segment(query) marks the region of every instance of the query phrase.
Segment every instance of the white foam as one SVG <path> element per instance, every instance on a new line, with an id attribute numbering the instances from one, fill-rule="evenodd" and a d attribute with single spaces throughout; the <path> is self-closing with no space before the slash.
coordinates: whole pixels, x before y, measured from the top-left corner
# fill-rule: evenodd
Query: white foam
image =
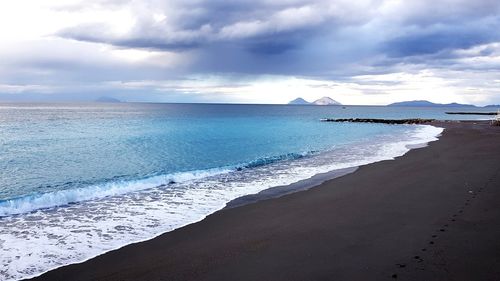
<path id="1" fill-rule="evenodd" d="M 213 169 L 206 170 L 176 173 L 151 177 L 142 180 L 128 181 L 112 182 L 100 185 L 96 185 L 80 188 L 64 190 L 34 195 L 12 199 L 0 202 L 0 217 L 10 215 L 26 213 L 40 209 L 49 208 L 66 205 L 73 203 L 104 198 L 111 196 L 116 196 L 132 192 L 140 191 L 167 184 L 171 182 L 180 183 L 203 178 L 229 172 L 231 169 Z"/>
<path id="2" fill-rule="evenodd" d="M 270 187 L 287 185 L 316 175 L 334 170 L 358 166 L 401 156 L 409 150 L 408 146 L 425 143 L 436 140 L 442 129 L 429 126 L 408 126 L 407 132 L 401 136 L 389 135 L 380 136 L 376 141 L 372 139 L 366 140 L 311 157 L 307 157 L 292 161 L 279 162 L 264 166 L 231 173 L 211 173 L 195 176 L 185 175 L 184 181 L 177 179 L 177 184 L 151 188 L 150 184 L 157 184 L 165 180 L 151 179 L 147 183 L 140 181 L 118 186 L 99 189 L 100 197 L 95 201 L 90 195 L 79 195 L 78 199 L 89 196 L 87 201 L 54 209 L 41 210 L 30 213 L 0 218 L 0 262 L 4 267 L 0 269 L 0 280 L 12 280 L 36 276 L 44 272 L 61 266 L 86 260 L 95 256 L 131 243 L 150 239 L 158 235 L 200 220 L 206 216 L 224 207 L 227 202 L 245 195 L 257 193 Z M 67 198 L 63 196 L 52 202 Z"/>

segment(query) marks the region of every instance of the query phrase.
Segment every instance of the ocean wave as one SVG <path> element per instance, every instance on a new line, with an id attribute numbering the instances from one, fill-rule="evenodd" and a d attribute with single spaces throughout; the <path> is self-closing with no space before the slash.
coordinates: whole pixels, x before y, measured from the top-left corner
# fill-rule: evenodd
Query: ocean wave
<path id="1" fill-rule="evenodd" d="M 238 169 L 245 168 L 254 168 L 271 164 L 282 161 L 289 160 L 294 160 L 303 158 L 314 154 L 318 152 L 316 151 L 306 151 L 308 152 L 296 153 L 289 153 L 276 156 L 266 157 L 265 157 L 251 161 L 250 162 L 239 167 L 238 168 Z"/>
<path id="2" fill-rule="evenodd" d="M 111 182 L 98 185 L 92 185 L 84 187 L 30 195 L 0 201 L 0 217 L 32 212 L 37 210 L 57 207 L 90 200 L 94 200 L 112 196 L 116 196 L 144 190 L 169 184 L 185 182 L 226 173 L 232 170 L 228 168 L 223 168 L 219 169 L 212 169 L 187 172 L 182 172 L 155 176 L 140 180 Z"/>
<path id="3" fill-rule="evenodd" d="M 214 169 L 201 170 L 160 175 L 140 180 L 124 181 L 112 181 L 107 183 L 95 185 L 90 185 L 85 187 L 68 189 L 38 194 L 34 194 L 5 200 L 0 200 L 0 217 L 32 212 L 37 210 L 58 207 L 85 201 L 101 199 L 106 197 L 122 195 L 128 193 L 141 191 L 156 187 L 202 179 L 208 177 L 230 172 L 260 167 L 282 161 L 299 159 L 316 153 L 316 151 L 309 151 L 301 153 L 290 153 L 274 156 L 260 158 L 234 167 L 225 167 Z"/>

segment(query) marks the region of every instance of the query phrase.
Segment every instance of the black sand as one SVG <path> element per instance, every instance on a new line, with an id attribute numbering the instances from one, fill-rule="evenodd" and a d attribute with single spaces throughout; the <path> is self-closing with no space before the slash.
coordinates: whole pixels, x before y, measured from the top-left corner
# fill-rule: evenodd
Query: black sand
<path id="1" fill-rule="evenodd" d="M 67 266 L 44 274 L 35 280 L 500 280 L 500 128 L 489 126 L 486 122 L 468 123 L 436 123 L 447 128 L 440 141 L 431 143 L 429 147 L 416 149 L 393 161 L 385 161 L 361 167 L 355 172 L 324 183 L 312 189 L 218 212 L 199 222 L 160 236 L 152 240 L 127 246 L 79 264 Z"/>

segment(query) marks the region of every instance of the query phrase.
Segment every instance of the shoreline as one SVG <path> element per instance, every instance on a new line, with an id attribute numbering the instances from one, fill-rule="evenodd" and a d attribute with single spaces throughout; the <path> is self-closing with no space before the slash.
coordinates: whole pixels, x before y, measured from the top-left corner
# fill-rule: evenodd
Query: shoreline
<path id="1" fill-rule="evenodd" d="M 355 167 L 345 168 L 332 171 L 325 173 L 321 173 L 316 175 L 311 178 L 296 182 L 289 185 L 272 187 L 261 191 L 256 194 L 245 195 L 229 201 L 224 207 L 212 213 L 193 221 L 167 232 L 161 233 L 152 237 L 130 243 L 115 249 L 93 256 L 81 261 L 60 266 L 35 275 L 24 278 L 19 280 L 35 280 L 43 275 L 60 269 L 65 267 L 84 263 L 111 252 L 118 251 L 123 248 L 132 245 L 138 244 L 149 241 L 161 236 L 183 228 L 200 222 L 206 219 L 207 217 L 219 212 L 248 205 L 254 204 L 258 202 L 273 199 L 314 188 L 320 185 L 326 181 L 332 180 L 354 172 L 360 168 L 357 166 Z M 381 160 L 385 162 L 389 160 Z"/>
<path id="2" fill-rule="evenodd" d="M 425 141 L 425 142 L 414 144 L 409 144 L 405 145 L 408 151 L 403 154 L 390 159 L 380 160 L 366 164 L 344 168 L 337 169 L 323 173 L 319 173 L 309 178 L 292 183 L 287 185 L 271 187 L 254 194 L 245 195 L 229 201 L 223 209 L 219 210 L 230 209 L 256 203 L 260 201 L 278 198 L 294 193 L 308 190 L 319 186 L 324 183 L 344 176 L 356 172 L 361 167 L 377 163 L 377 162 L 394 160 L 405 155 L 410 151 L 414 149 L 424 148 L 429 145 L 430 142 L 438 141 L 444 132 L 444 128 L 437 126 L 432 126 L 438 128 L 443 128 L 442 132 L 435 136 L 436 140 Z M 420 124 L 410 124 L 413 125 L 422 125 Z"/>
<path id="3" fill-rule="evenodd" d="M 228 202 L 224 208 L 218 211 L 226 209 L 230 209 L 255 203 L 265 200 L 277 198 L 298 192 L 305 191 L 320 185 L 326 181 L 332 180 L 355 172 L 360 166 L 356 166 L 354 167 L 344 168 L 317 174 L 310 178 L 299 181 L 288 185 L 272 187 L 261 191 L 255 194 L 244 195 Z"/>
<path id="4" fill-rule="evenodd" d="M 159 235 L 155 238 L 141 242 L 128 245 L 121 248 L 90 259 L 85 262 L 62 267 L 45 273 L 38 278 L 41 280 L 52 280 L 51 277 L 58 276 L 66 276 L 65 278 L 74 279 L 72 278 L 78 275 L 71 275 L 71 272 L 77 272 L 81 275 L 82 271 L 77 268 L 82 267 L 86 267 L 86 264 L 95 264 L 95 260 L 102 260 L 109 256 L 116 256 L 118 252 L 129 251 L 130 248 L 135 248 L 136 251 L 143 252 L 140 247 L 146 244 L 154 243 L 159 240 L 164 239 L 169 236 L 179 236 L 171 233 L 184 232 L 188 229 L 196 228 L 200 224 L 207 224 L 206 220 L 213 220 L 213 217 L 220 217 L 232 212 L 239 212 L 243 209 L 249 208 L 253 209 L 257 208 L 256 205 L 268 205 L 275 201 L 286 201 L 291 197 L 299 197 L 302 195 L 311 193 L 332 182 L 338 181 L 350 176 L 356 175 L 361 170 L 371 169 L 371 166 L 378 165 L 385 162 L 392 162 L 387 160 L 378 162 L 362 166 L 353 174 L 346 173 L 344 177 L 338 178 L 333 181 L 326 179 L 326 182 L 317 185 L 313 188 L 306 191 L 301 191 L 274 199 L 264 198 L 265 200 L 241 207 L 242 208 L 225 208 L 215 213 L 208 216 L 199 222 L 191 224 L 167 233 Z M 447 122 L 434 122 L 443 125 L 446 127 L 460 127 L 461 125 L 455 122 L 451 123 Z M 406 153 L 403 157 L 397 157 L 394 162 L 404 159 L 407 154 L 420 150 L 421 149 L 412 149 L 411 151 Z M 75 280 L 93 280 L 94 276 L 89 278 L 78 278 Z M 474 124 L 479 122 L 462 122 L 466 127 L 468 123 Z M 89 277 L 88 273 L 85 269 L 83 273 L 87 272 L 85 276 Z M 440 142 L 431 142 L 431 145 Z M 143 255 L 147 255 L 147 253 L 142 253 Z M 115 280 L 114 277 L 110 280 Z M 229 228 L 231 225 L 227 225 Z M 123 276 L 119 278 L 125 278 Z M 36 277 L 34 280 L 38 280 Z"/>
<path id="5" fill-rule="evenodd" d="M 358 161 L 353 161 L 347 162 L 356 166 L 341 165 L 333 171 L 325 172 L 319 172 L 310 178 L 294 182 L 291 180 L 287 180 L 290 184 L 263 189 L 257 188 L 257 194 L 244 195 L 239 197 L 234 197 L 220 205 L 217 209 L 209 213 L 194 217 L 189 221 L 178 225 L 174 228 L 143 237 L 139 239 L 130 240 L 115 247 L 107 249 L 98 253 L 88 255 L 82 259 L 69 260 L 63 265 L 58 265 L 49 269 L 43 271 L 29 276 L 24 275 L 24 278 L 32 278 L 59 268 L 64 266 L 82 263 L 114 250 L 118 250 L 129 245 L 151 240 L 161 235 L 200 221 L 212 214 L 227 208 L 233 208 L 236 206 L 244 205 L 267 199 L 280 197 L 285 195 L 314 187 L 326 181 L 355 171 L 360 166 L 367 165 L 363 163 L 372 163 L 387 160 L 391 160 L 400 155 L 399 153 L 405 153 L 418 142 L 418 146 L 427 144 L 428 142 L 435 141 L 437 135 L 432 132 L 433 130 L 426 129 L 422 127 L 422 129 L 417 129 L 411 138 L 407 138 L 401 141 L 395 141 L 391 147 L 396 147 L 395 153 L 388 153 L 375 154 L 376 158 L 367 158 L 367 161 L 363 161 L 356 163 Z M 340 168 L 343 166 L 348 168 Z"/>
<path id="6" fill-rule="evenodd" d="M 377 163 L 378 162 L 394 160 L 405 155 L 412 150 L 427 147 L 431 142 L 438 141 L 444 132 L 443 124 L 451 121 L 441 121 L 433 120 L 431 124 L 419 123 L 402 123 L 402 125 L 425 125 L 443 129 L 440 133 L 434 136 L 435 140 L 429 140 L 419 143 L 404 145 L 409 150 L 403 154 L 390 159 L 380 160 L 366 164 L 344 168 L 337 169 L 323 173 L 319 173 L 309 178 L 283 186 L 278 186 L 265 189 L 255 194 L 244 195 L 228 202 L 224 208 L 220 210 L 229 209 L 255 203 L 264 200 L 274 199 L 277 198 L 298 192 L 305 191 L 319 186 L 324 183 L 344 176 L 356 172 L 361 167 Z M 468 121 L 460 121 L 464 123 Z"/>
<path id="7" fill-rule="evenodd" d="M 437 121 L 433 122 L 437 124 L 402 124 L 413 126 L 430 126 L 443 129 L 442 132 L 430 138 L 417 143 L 406 144 L 405 147 L 409 150 L 400 155 L 394 156 L 390 158 L 379 160 L 365 164 L 345 168 L 341 168 L 316 174 L 310 178 L 305 179 L 285 185 L 271 187 L 260 191 L 254 194 L 249 194 L 238 197 L 226 203 L 225 206 L 214 212 L 187 223 L 175 229 L 152 236 L 152 237 L 132 242 L 119 247 L 87 258 L 81 261 L 60 266 L 22 279 L 23 280 L 35 280 L 51 272 L 70 266 L 86 263 L 99 257 L 115 251 L 119 251 L 123 248 L 133 245 L 135 245 L 150 241 L 162 236 L 178 230 L 201 222 L 213 215 L 227 210 L 257 203 L 263 201 L 275 199 L 316 188 L 329 181 L 354 173 L 362 167 L 371 165 L 379 162 L 392 161 L 405 155 L 412 150 L 426 147 L 431 143 L 439 140 L 444 131 L 443 126 L 437 126 L 443 122 Z"/>

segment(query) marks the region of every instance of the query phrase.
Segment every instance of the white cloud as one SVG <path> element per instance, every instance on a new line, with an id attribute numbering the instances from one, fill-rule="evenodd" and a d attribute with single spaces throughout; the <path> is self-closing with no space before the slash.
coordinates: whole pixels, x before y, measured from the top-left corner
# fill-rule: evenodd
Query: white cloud
<path id="1" fill-rule="evenodd" d="M 482 104 L 500 102 L 498 76 L 500 68 L 500 41 L 484 22 L 495 26 L 500 5 L 498 1 L 488 0 L 473 1 L 457 0 L 436 1 L 352 0 L 288 0 L 274 1 L 264 0 L 229 2 L 193 0 L 141 0 L 46 0 L 40 1 L 18 0 L 0 2 L 0 92 L 21 94 L 27 92 L 70 92 L 77 87 L 102 91 L 153 91 L 155 98 L 177 93 L 193 97 L 193 102 L 198 100 L 270 103 L 282 103 L 299 96 L 312 100 L 322 96 L 329 96 L 347 104 L 381 104 L 410 99 L 427 99 L 437 102 L 473 102 Z M 452 38 L 465 39 L 464 44 L 437 46 L 435 52 L 393 58 L 385 48 L 393 48 L 389 41 L 402 36 L 408 39 L 397 46 L 410 53 L 414 45 L 427 47 L 426 42 L 413 41 L 417 34 L 423 38 L 434 30 L 446 33 L 448 27 L 460 31 L 462 26 L 473 31 L 476 25 L 482 28 L 470 43 L 459 34 Z"/>
<path id="2" fill-rule="evenodd" d="M 163 93 L 166 99 L 172 93 L 203 96 L 203 101 L 216 101 L 282 104 L 299 97 L 312 101 L 324 96 L 328 96 L 344 104 L 355 105 L 371 104 L 376 105 L 383 105 L 398 101 L 417 99 L 424 99 L 438 103 L 447 103 L 452 101 L 464 103 L 476 103 L 486 105 L 491 98 L 492 93 L 481 88 L 468 88 L 461 84 L 459 79 L 452 79 L 441 76 L 433 71 L 425 70 L 413 74 L 403 73 L 396 73 L 377 75 L 367 75 L 357 76 L 348 82 L 339 82 L 283 76 L 264 76 L 248 79 L 231 79 L 215 76 L 199 76 L 188 79 L 163 81 L 159 80 L 135 81 L 124 82 L 120 81 L 107 82 L 112 86 L 128 90 L 148 89 Z M 494 89 L 500 92 L 500 84 Z"/>
<path id="3" fill-rule="evenodd" d="M 52 93 L 56 90 L 52 87 L 43 85 L 25 85 L 17 84 L 19 85 L 11 84 L 0 84 L 0 93 L 14 94 L 18 94 L 26 92 L 34 92 L 43 94 Z"/>

